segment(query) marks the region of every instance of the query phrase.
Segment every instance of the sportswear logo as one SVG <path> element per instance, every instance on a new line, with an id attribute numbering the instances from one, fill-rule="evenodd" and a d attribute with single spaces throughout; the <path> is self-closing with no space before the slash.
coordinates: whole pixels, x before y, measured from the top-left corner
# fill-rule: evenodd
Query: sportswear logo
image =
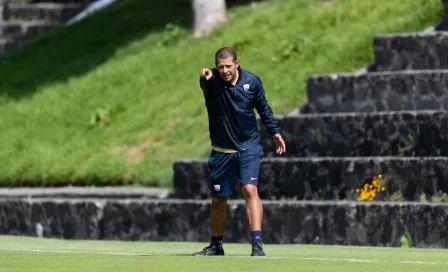
<path id="1" fill-rule="evenodd" d="M 257 180 L 257 178 L 255 178 L 251 177 L 251 180 Z"/>
<path id="2" fill-rule="evenodd" d="M 220 191 L 220 185 L 214 185 L 214 187 L 216 191 Z"/>
<path id="3" fill-rule="evenodd" d="M 244 84 L 243 87 L 245 91 L 248 91 L 250 87 L 250 85 L 248 84 Z"/>

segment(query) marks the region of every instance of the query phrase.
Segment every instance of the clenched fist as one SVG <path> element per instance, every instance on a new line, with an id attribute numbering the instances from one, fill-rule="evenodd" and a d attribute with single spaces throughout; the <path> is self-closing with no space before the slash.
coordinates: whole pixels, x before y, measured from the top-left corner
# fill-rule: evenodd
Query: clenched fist
<path id="1" fill-rule="evenodd" d="M 205 68 L 201 70 L 200 73 L 200 77 L 204 79 L 208 80 L 213 77 L 213 74 L 211 70 L 207 68 Z"/>

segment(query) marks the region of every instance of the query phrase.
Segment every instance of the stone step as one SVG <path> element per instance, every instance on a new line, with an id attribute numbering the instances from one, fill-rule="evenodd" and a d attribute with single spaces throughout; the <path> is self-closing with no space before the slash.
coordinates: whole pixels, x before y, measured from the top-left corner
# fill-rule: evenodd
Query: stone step
<path id="1" fill-rule="evenodd" d="M 0 56 L 8 50 L 12 49 L 16 47 L 16 44 L 12 41 L 8 39 L 6 39 L 0 38 Z"/>
<path id="2" fill-rule="evenodd" d="M 65 4 L 59 3 L 43 3 L 31 4 L 11 3 L 6 5 L 5 6 L 3 12 L 3 20 L 20 21 L 26 20 L 24 21 L 40 20 L 50 22 L 63 22 L 67 21 L 83 10 L 85 6 L 80 4 L 72 3 Z"/>
<path id="3" fill-rule="evenodd" d="M 208 243 L 210 238 L 210 201 L 169 199 L 165 200 L 87 200 L 0 200 L 0 234 L 19 236 L 37 236 L 36 226 L 41 226 L 43 230 L 41 237 L 65 239 L 141 241 L 172 241 Z M 268 244 L 313 244 L 400 247 L 400 238 L 408 231 L 416 248 L 448 248 L 447 226 L 448 216 L 448 205 L 444 203 L 412 203 L 394 202 L 374 203 L 335 201 L 323 202 L 319 201 L 263 201 L 264 214 L 262 223 L 263 239 L 268 256 L 276 256 Z M 227 221 L 225 231 L 225 243 L 248 243 L 250 239 L 250 230 L 246 214 L 246 206 L 243 200 L 229 200 L 227 207 Z M 192 253 L 201 249 L 192 249 Z"/>
<path id="4" fill-rule="evenodd" d="M 16 40 L 4 39 L 0 38 L 0 55 L 4 54 L 7 50 L 9 50 L 19 48 L 26 44 L 28 42 L 25 40 Z"/>
<path id="5" fill-rule="evenodd" d="M 98 0 L 3 0 L 4 3 L 21 4 L 48 4 L 46 3 L 55 4 L 75 4 L 88 5 Z M 0 0 L 1 3 L 2 0 Z"/>
<path id="6" fill-rule="evenodd" d="M 0 55 L 4 53 L 8 48 L 8 41 L 5 39 L 1 39 L 0 37 Z"/>
<path id="7" fill-rule="evenodd" d="M 432 156 L 448 156 L 448 111 L 410 111 L 407 112 L 344 113 L 311 114 L 277 117 L 287 148 L 287 153 L 280 155 L 275 154 L 275 143 L 265 127 L 260 123 L 260 141 L 264 149 L 265 157 L 346 157 L 369 156 L 405 156 L 409 157 Z"/>
<path id="8" fill-rule="evenodd" d="M 308 102 L 302 112 L 307 113 L 358 112 L 393 111 L 422 110 L 448 110 L 448 70 L 413 70 L 409 71 L 380 72 L 361 74 L 314 75 L 308 78 L 307 87 Z"/>
<path id="9" fill-rule="evenodd" d="M 97 187 L 93 188 L 89 187 L 67 187 L 45 188 L 26 188 L 20 187 L 18 188 L 0 188 L 0 199 L 17 199 L 24 198 L 28 199 L 45 198 L 72 198 L 77 199 L 86 198 L 109 199 L 161 199 L 169 197 L 169 192 L 167 189 L 151 188 L 109 187 Z"/>
<path id="10" fill-rule="evenodd" d="M 403 201 L 418 201 L 424 192 L 428 197 L 436 195 L 441 191 L 448 193 L 448 157 L 346 157 L 342 158 L 328 157 L 316 157 L 314 158 L 266 158 L 262 160 L 259 178 L 259 194 L 262 199 L 279 199 L 284 198 L 302 200 L 314 200 L 318 199 L 333 200 L 352 200 L 357 198 L 350 190 L 363 187 L 365 183 L 372 182 L 374 177 L 381 174 L 382 178 L 380 182 L 386 189 L 378 194 L 376 200 L 382 200 L 401 195 Z M 208 160 L 204 159 L 197 160 L 179 160 L 174 162 L 174 175 L 173 182 L 174 192 L 173 197 L 183 199 L 210 199 L 211 187 L 209 176 Z M 237 185 L 236 198 L 242 197 Z"/>
<path id="11" fill-rule="evenodd" d="M 39 35 L 47 32 L 56 25 L 55 23 L 43 21 L 38 21 L 16 22 L 10 22 L 0 21 L 0 38 L 13 39 L 18 39 L 27 40 L 34 38 Z"/>
<path id="12" fill-rule="evenodd" d="M 375 60 L 370 71 L 386 71 L 409 70 L 444 69 L 448 69 L 448 32 L 442 31 L 434 32 L 405 33 L 401 34 L 399 33 L 379 35 L 374 37 L 373 46 Z"/>
<path id="13" fill-rule="evenodd" d="M 443 17 L 438 24 L 435 25 L 435 30 L 438 31 L 447 31 L 448 29 L 448 0 L 441 0 L 441 1 L 444 6 L 444 13 Z"/>
<path id="14" fill-rule="evenodd" d="M 50 3 L 69 4 L 73 3 L 86 5 L 94 2 L 98 0 L 13 0 L 13 2 L 18 3 Z"/>

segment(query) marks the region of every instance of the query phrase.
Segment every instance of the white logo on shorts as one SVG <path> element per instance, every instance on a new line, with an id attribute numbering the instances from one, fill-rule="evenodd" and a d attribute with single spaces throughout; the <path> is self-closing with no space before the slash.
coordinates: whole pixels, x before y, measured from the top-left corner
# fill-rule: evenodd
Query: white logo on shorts
<path id="1" fill-rule="evenodd" d="M 255 178 L 251 177 L 251 180 L 257 180 L 257 178 Z"/>
<path id="2" fill-rule="evenodd" d="M 214 185 L 214 187 L 216 191 L 220 191 L 220 185 Z"/>
<path id="3" fill-rule="evenodd" d="M 250 85 L 248 84 L 244 84 L 243 87 L 245 91 L 248 91 L 250 87 Z"/>

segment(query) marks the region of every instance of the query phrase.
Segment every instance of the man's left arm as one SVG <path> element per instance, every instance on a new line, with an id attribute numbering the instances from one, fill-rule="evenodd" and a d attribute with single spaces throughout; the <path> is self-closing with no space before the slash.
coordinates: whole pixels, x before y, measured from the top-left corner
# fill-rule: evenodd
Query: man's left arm
<path id="1" fill-rule="evenodd" d="M 264 88 L 261 81 L 258 77 L 255 86 L 255 101 L 254 106 L 259 114 L 262 122 L 272 136 L 276 145 L 276 151 L 279 155 L 286 151 L 286 147 L 283 139 L 280 133 L 280 128 L 272 110 L 266 98 Z"/>
<path id="2" fill-rule="evenodd" d="M 264 89 L 261 80 L 257 78 L 255 86 L 255 101 L 254 106 L 259 114 L 263 124 L 268 130 L 272 136 L 276 134 L 280 133 L 280 129 L 278 123 L 268 102 L 266 98 Z"/>

